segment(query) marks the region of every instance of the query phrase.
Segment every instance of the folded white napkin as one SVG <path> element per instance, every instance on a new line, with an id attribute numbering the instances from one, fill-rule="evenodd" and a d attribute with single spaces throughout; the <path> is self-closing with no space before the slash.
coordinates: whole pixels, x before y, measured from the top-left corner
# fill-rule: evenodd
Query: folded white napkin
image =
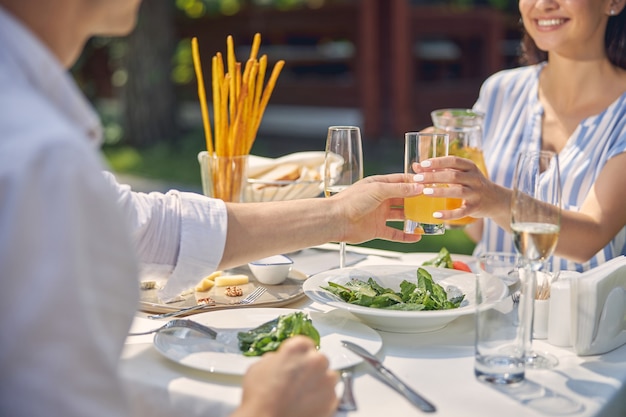
<path id="1" fill-rule="evenodd" d="M 571 305 L 573 316 L 571 331 L 572 342 L 574 349 L 578 355 L 592 355 L 605 353 L 626 343 L 626 257 L 619 256 L 571 280 Z"/>

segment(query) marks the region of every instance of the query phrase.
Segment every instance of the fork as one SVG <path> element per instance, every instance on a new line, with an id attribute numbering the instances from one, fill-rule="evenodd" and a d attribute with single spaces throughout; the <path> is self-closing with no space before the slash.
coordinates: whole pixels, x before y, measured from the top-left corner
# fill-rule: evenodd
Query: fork
<path id="1" fill-rule="evenodd" d="M 516 305 L 519 303 L 521 295 L 521 292 L 519 291 L 515 291 L 515 292 L 511 294 L 511 297 L 514 305 Z"/>
<path id="2" fill-rule="evenodd" d="M 146 335 L 159 332 L 163 330 L 174 328 L 186 328 L 194 330 L 204 334 L 214 339 L 217 337 L 217 332 L 210 328 L 197 322 L 191 320 L 185 319 L 175 319 L 166 323 L 162 326 L 148 331 L 140 332 L 129 333 L 128 336 L 135 336 Z"/>
<path id="3" fill-rule="evenodd" d="M 159 319 L 178 316 L 192 311 L 199 310 L 209 307 L 220 305 L 244 305 L 251 304 L 261 297 L 266 291 L 266 287 L 257 287 L 256 289 L 243 299 L 235 302 L 229 303 L 218 303 L 214 301 L 207 302 L 178 310 L 166 313 L 159 314 L 155 315 L 149 315 L 148 318 L 153 319 Z"/>
<path id="4" fill-rule="evenodd" d="M 354 396 L 352 387 L 353 385 L 353 372 L 352 368 L 346 368 L 340 371 L 340 377 L 343 384 L 343 392 L 341 397 L 339 403 L 337 410 L 340 411 L 353 411 L 357 410 L 356 402 Z"/>

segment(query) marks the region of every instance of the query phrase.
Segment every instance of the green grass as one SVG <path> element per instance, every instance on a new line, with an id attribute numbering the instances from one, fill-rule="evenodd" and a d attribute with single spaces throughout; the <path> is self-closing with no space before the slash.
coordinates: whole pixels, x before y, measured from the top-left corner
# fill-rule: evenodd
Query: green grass
<path id="1" fill-rule="evenodd" d="M 198 189 L 201 187 L 201 182 L 197 157 L 198 152 L 204 149 L 204 141 L 201 131 L 194 131 L 183 137 L 175 146 L 165 143 L 161 143 L 151 148 L 139 150 L 124 145 L 105 146 L 103 150 L 107 160 L 114 172 L 134 175 L 146 178 L 179 184 L 185 184 Z M 444 245 L 451 253 L 466 254 L 471 254 L 475 244 L 466 236 L 462 230 L 447 230 L 444 235 L 432 236 L 425 236 L 417 243 L 408 244 L 378 240 L 374 240 L 361 245 L 367 247 L 403 252 L 438 252 Z M 370 167 L 366 172 L 373 173 Z M 253 148 L 253 153 L 258 154 Z"/>
<path id="2" fill-rule="evenodd" d="M 442 247 L 446 247 L 451 253 L 471 255 L 475 245 L 466 235 L 461 229 L 447 230 L 444 235 L 427 236 L 423 236 L 419 242 L 406 244 L 408 243 L 391 242 L 382 240 L 374 240 L 363 244 L 359 246 L 409 253 L 414 252 L 438 252 Z"/>
<path id="3" fill-rule="evenodd" d="M 166 143 L 160 143 L 150 148 L 139 150 L 124 145 L 108 146 L 104 147 L 103 151 L 113 171 L 119 173 L 131 174 L 147 178 L 166 181 L 179 184 L 188 184 L 197 187 L 201 186 L 200 172 L 197 157 L 198 152 L 204 149 L 202 138 L 194 134 L 184 137 L 176 146 Z"/>

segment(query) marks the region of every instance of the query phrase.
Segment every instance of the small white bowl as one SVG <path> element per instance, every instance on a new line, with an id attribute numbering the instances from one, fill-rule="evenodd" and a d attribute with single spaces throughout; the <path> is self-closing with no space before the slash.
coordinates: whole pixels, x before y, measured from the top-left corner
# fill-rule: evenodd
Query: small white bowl
<path id="1" fill-rule="evenodd" d="M 284 255 L 276 255 L 251 262 L 248 265 L 250 269 L 258 281 L 267 285 L 277 285 L 284 282 L 292 268 L 293 264 L 293 260 Z"/>

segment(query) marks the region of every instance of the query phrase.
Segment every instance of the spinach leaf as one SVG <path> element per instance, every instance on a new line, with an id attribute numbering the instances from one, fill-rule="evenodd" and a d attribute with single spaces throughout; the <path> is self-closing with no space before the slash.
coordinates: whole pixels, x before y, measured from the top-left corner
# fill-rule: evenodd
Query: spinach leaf
<path id="1" fill-rule="evenodd" d="M 375 308 L 412 311 L 429 310 L 440 310 L 458 308 L 466 295 L 456 296 L 450 300 L 444 288 L 433 280 L 431 274 L 423 268 L 418 268 L 415 282 L 404 280 L 400 283 L 400 290 L 396 292 L 390 288 L 384 288 L 371 277 L 366 281 L 353 279 L 342 285 L 332 282 L 322 288 L 338 296 L 344 301 L 352 304 Z"/>
<path id="2" fill-rule="evenodd" d="M 238 332 L 239 347 L 245 356 L 260 356 L 268 352 L 277 350 L 282 342 L 291 337 L 297 335 L 304 335 L 310 337 L 315 343 L 316 347 L 320 347 L 320 336 L 318 331 L 313 325 L 312 321 L 304 312 L 294 312 L 286 315 L 282 315 L 255 328 L 245 332 Z"/>
<path id="3" fill-rule="evenodd" d="M 446 268 L 453 269 L 453 263 L 450 252 L 443 246 L 442 248 L 436 257 L 430 260 L 423 262 L 422 266 L 432 266 Z"/>

